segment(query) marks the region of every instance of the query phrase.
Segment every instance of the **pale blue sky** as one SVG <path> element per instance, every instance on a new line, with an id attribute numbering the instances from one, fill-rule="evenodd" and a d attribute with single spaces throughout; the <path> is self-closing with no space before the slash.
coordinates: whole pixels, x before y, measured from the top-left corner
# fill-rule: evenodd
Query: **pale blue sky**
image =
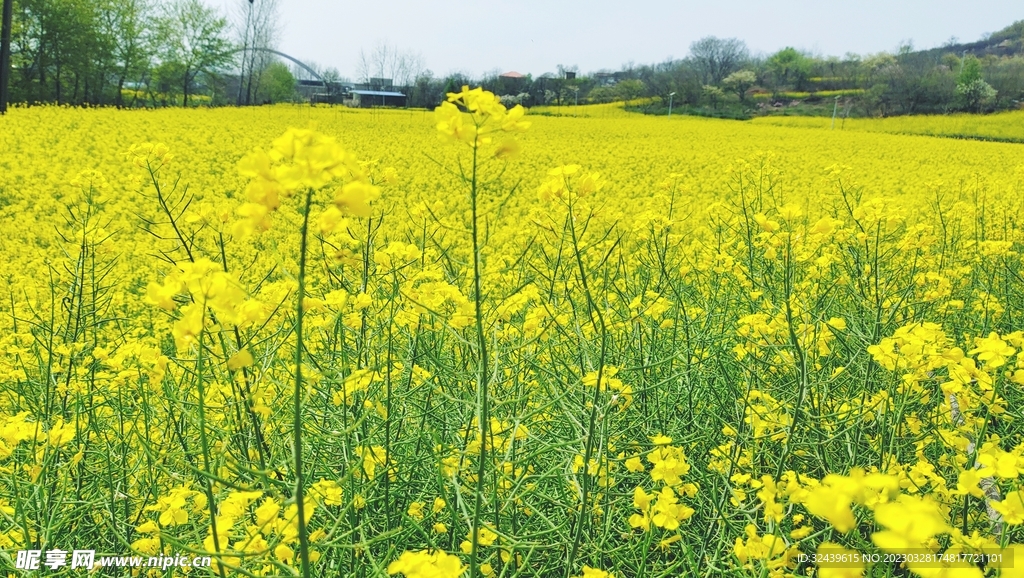
<path id="1" fill-rule="evenodd" d="M 863 54 L 895 49 L 902 41 L 911 40 L 918 49 L 939 46 L 952 36 L 970 42 L 1024 18 L 1024 3 L 1019 0 L 794 0 L 631 1 L 627 0 L 551 1 L 533 0 L 491 1 L 365 0 L 353 2 L 334 0 L 279 0 L 282 28 L 279 49 L 297 58 L 337 68 L 343 76 L 356 77 L 358 52 L 382 41 L 421 54 L 425 66 L 439 75 L 461 70 L 475 76 L 496 69 L 538 74 L 555 70 L 558 64 L 577 65 L 583 73 L 604 68 L 618 70 L 625 62 L 648 63 L 686 56 L 690 42 L 707 35 L 741 38 L 755 52 L 770 53 L 788 45 L 826 55 Z M 223 10 L 249 0 L 205 0 Z"/>

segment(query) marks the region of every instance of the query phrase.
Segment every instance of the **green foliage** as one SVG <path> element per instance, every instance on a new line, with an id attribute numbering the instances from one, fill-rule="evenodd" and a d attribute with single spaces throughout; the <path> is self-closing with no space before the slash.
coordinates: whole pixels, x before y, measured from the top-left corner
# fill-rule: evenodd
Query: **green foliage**
<path id="1" fill-rule="evenodd" d="M 1001 58 L 988 66 L 985 72 L 985 79 L 997 92 L 996 101 L 994 106 L 998 109 L 1012 108 L 1024 100 L 1024 57 Z"/>
<path id="2" fill-rule="evenodd" d="M 703 96 L 706 102 L 712 106 L 712 108 L 717 109 L 720 102 L 724 99 L 725 95 L 724 90 L 712 85 L 705 85 L 703 88 Z"/>
<path id="3" fill-rule="evenodd" d="M 179 74 L 176 80 L 181 85 L 184 106 L 188 106 L 188 99 L 197 79 L 201 74 L 214 72 L 232 60 L 232 45 L 225 37 L 227 30 L 227 21 L 214 10 L 206 6 L 199 0 L 177 0 L 166 8 L 157 25 L 158 34 L 161 42 L 161 55 L 165 63 L 175 63 L 175 69 Z"/>
<path id="4" fill-rule="evenodd" d="M 957 81 L 958 85 L 969 85 L 982 78 L 982 71 L 980 59 L 973 55 L 967 55 L 961 64 L 961 69 Z"/>
<path id="5" fill-rule="evenodd" d="M 180 81 L 184 73 L 182 64 L 177 61 L 166 61 L 161 63 L 153 70 L 152 75 L 154 80 L 153 85 L 156 89 L 158 93 L 165 95 L 172 99 L 180 94 L 181 85 Z M 166 101 L 160 104 L 167 105 Z"/>
<path id="6" fill-rule="evenodd" d="M 117 90 L 114 102 L 119 106 L 123 105 L 122 90 L 126 79 L 139 77 L 144 74 L 150 63 L 154 50 L 150 36 L 149 21 L 151 17 L 152 7 L 147 0 L 104 0 L 99 4 L 101 13 L 100 19 L 102 34 L 109 39 L 111 63 L 117 70 Z"/>
<path id="7" fill-rule="evenodd" d="M 961 69 L 957 79 L 956 94 L 958 103 L 963 110 L 974 112 L 981 112 L 986 105 L 995 99 L 997 93 L 982 77 L 982 65 L 978 58 L 973 55 L 967 55 L 961 63 Z"/>
<path id="8" fill-rule="evenodd" d="M 731 115 L 806 113 L 789 109 L 813 105 L 807 111 L 816 115 L 818 102 L 841 94 L 841 105 L 852 116 L 880 116 L 1012 109 L 1024 101 L 1024 19 L 974 44 L 957 44 L 952 40 L 940 49 L 916 50 L 908 42 L 891 53 L 822 58 L 787 47 L 767 57 L 751 57 L 742 40 L 705 37 L 693 43 L 687 58 L 640 66 L 631 64 L 614 73 L 577 74 L 572 80 L 564 76 L 576 66 L 559 65 L 558 72 L 512 79 L 493 74 L 477 80 L 458 73 L 438 78 L 428 71 L 402 82 L 410 107 L 432 107 L 464 85 L 480 86 L 528 106 L 631 101 L 646 97 L 651 104 L 672 94 L 679 111 L 728 108 Z M 12 36 L 12 72 L 10 92 L 12 101 L 132 106 L 195 105 L 198 95 L 211 104 L 277 101 L 293 99 L 283 68 L 264 70 L 266 59 L 258 67 L 242 58 L 242 86 L 223 74 L 237 56 L 225 18 L 199 0 L 16 0 Z M 729 100 L 707 92 L 707 85 L 729 94 Z M 273 87 L 260 87 L 265 78 Z"/>
<path id="9" fill-rule="evenodd" d="M 812 69 L 813 61 L 791 47 L 786 47 L 773 55 L 768 59 L 767 68 L 776 90 L 785 85 L 792 84 L 796 90 L 803 90 Z"/>
<path id="10" fill-rule="evenodd" d="M 628 102 L 637 98 L 643 95 L 645 87 L 642 81 L 630 79 L 621 82 L 615 87 L 615 91 L 620 98 Z"/>
<path id="11" fill-rule="evenodd" d="M 188 101 L 203 76 L 213 73 L 231 61 L 227 20 L 198 0 L 178 0 L 158 3 L 151 0 L 20 0 L 15 6 L 12 34 L 12 101 L 124 105 L 123 94 L 141 91 L 150 95 L 161 93 L 162 97 L 147 99 L 152 104 L 169 99 L 168 95 L 181 94 L 183 103 Z"/>
<path id="12" fill-rule="evenodd" d="M 16 73 L 12 75 L 12 100 L 47 100 L 76 103 L 89 100 L 102 86 L 104 65 L 109 48 L 109 39 L 103 35 L 100 25 L 100 10 L 98 4 L 82 0 L 21 0 L 16 8 L 12 33 L 12 67 Z M 88 88 L 80 80 L 93 79 Z"/>
<path id="13" fill-rule="evenodd" d="M 1001 30 L 992 34 L 990 39 L 994 41 L 1002 41 L 1006 40 L 1015 41 L 1018 43 L 1024 42 L 1024 20 L 1019 20 Z"/>
<path id="14" fill-rule="evenodd" d="M 259 100 L 262 102 L 274 103 L 291 101 L 296 97 L 295 85 L 295 79 L 288 67 L 281 63 L 276 62 L 269 65 L 262 75 L 260 86 Z"/>
<path id="15" fill-rule="evenodd" d="M 968 111 L 975 112 L 981 112 L 984 107 L 990 102 L 995 99 L 997 93 L 989 84 L 982 79 L 978 78 L 966 84 L 957 84 L 957 96 L 963 108 Z"/>
<path id="16" fill-rule="evenodd" d="M 617 98 L 616 90 L 612 87 L 597 87 L 590 91 L 588 97 L 588 101 L 592 103 L 609 103 L 615 101 Z"/>
<path id="17" fill-rule="evenodd" d="M 723 80 L 723 84 L 735 92 L 741 102 L 745 100 L 747 90 L 756 83 L 757 79 L 755 73 L 749 70 L 743 70 L 732 73 Z"/>

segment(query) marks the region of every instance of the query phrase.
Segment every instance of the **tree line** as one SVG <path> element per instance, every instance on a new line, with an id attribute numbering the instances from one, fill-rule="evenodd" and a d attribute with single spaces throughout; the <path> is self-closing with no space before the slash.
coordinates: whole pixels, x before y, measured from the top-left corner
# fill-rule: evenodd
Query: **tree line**
<path id="1" fill-rule="evenodd" d="M 271 48 L 277 40 L 277 0 L 238 0 L 232 14 L 224 15 L 197 0 L 5 0 L 11 4 L 9 102 L 135 106 L 152 106 L 210 104 L 245 104 L 277 99 L 292 95 L 294 81 L 287 67 L 274 61 L 268 53 L 253 48 Z M 240 74 L 228 76 L 222 73 L 231 64 Z"/>
<path id="2" fill-rule="evenodd" d="M 707 37 L 692 43 L 685 58 L 581 74 L 576 66 L 559 66 L 558 70 L 535 77 L 511 75 L 496 71 L 475 79 L 461 72 L 439 76 L 424 67 L 420 55 L 383 43 L 358 55 L 356 73 L 363 85 L 384 77 L 407 96 L 407 106 L 431 108 L 463 84 L 480 85 L 500 95 L 508 104 L 561 105 L 623 100 L 646 112 L 661 113 L 670 101 L 684 113 L 744 117 L 775 112 L 809 114 L 833 112 L 841 106 L 844 115 L 871 116 L 961 111 L 982 112 L 1019 107 L 1024 99 L 1024 20 L 975 42 L 964 44 L 952 39 L 939 49 L 916 50 L 908 43 L 890 52 L 868 55 L 822 56 L 787 47 L 769 55 L 753 54 L 742 40 Z M 9 102 L 105 105 L 122 107 L 262 104 L 297 99 L 296 80 L 306 72 L 283 65 L 266 48 L 274 48 L 279 36 L 277 0 L 234 0 L 231 14 L 223 15 L 198 0 L 3 0 L 12 13 L 9 51 L 9 97 Z M 337 70 L 311 64 L 319 79 L 338 87 L 346 83 Z"/>
<path id="3" fill-rule="evenodd" d="M 360 57 L 360 77 L 369 75 L 366 71 L 402 70 L 391 74 L 404 80 L 395 86 L 407 94 L 409 106 L 429 108 L 462 85 L 479 85 L 499 95 L 509 104 L 558 106 L 619 101 L 645 112 L 664 113 L 671 99 L 680 112 L 722 116 L 744 117 L 777 112 L 795 114 L 829 114 L 835 112 L 857 116 L 876 116 L 957 112 L 986 112 L 1020 107 L 1024 101 L 1024 20 L 973 43 L 961 43 L 953 39 L 935 49 L 917 50 L 908 42 L 891 51 L 868 55 L 822 56 L 787 47 L 770 54 L 753 54 L 742 40 L 706 37 L 692 43 L 685 58 L 644 65 L 629 63 L 616 71 L 604 70 L 582 74 L 576 66 L 559 65 L 556 70 L 536 77 L 508 75 L 499 70 L 475 78 L 460 72 L 438 77 L 429 70 L 421 70 L 418 59 L 386 45 Z"/>
<path id="4" fill-rule="evenodd" d="M 849 53 L 842 57 L 814 55 L 788 46 L 770 55 L 753 55 L 742 40 L 707 37 L 692 43 L 687 57 L 648 65 L 627 64 L 618 71 L 600 71 L 580 76 L 574 67 L 560 66 L 557 72 L 519 81 L 492 74 L 479 81 L 487 88 L 527 104 L 562 105 L 587 102 L 638 101 L 635 107 L 662 113 L 670 99 L 685 112 L 723 116 L 748 116 L 796 107 L 800 114 L 815 114 L 814 105 L 820 105 L 818 112 L 829 113 L 841 106 L 843 114 L 863 116 L 940 113 L 959 111 L 982 112 L 1019 108 L 1024 102 L 1024 19 L 977 42 L 963 44 L 953 39 L 937 49 L 917 50 L 908 42 L 893 51 L 863 56 Z"/>

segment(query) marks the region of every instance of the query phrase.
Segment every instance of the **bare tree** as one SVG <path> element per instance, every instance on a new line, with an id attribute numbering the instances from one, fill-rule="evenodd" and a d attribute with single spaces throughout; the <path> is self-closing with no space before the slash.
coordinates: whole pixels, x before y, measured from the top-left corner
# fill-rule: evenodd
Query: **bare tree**
<path id="1" fill-rule="evenodd" d="M 404 50 L 381 40 L 370 51 L 360 50 L 357 66 L 357 76 L 361 82 L 369 84 L 372 78 L 391 79 L 395 86 L 407 87 L 412 85 L 424 68 L 422 57 L 418 54 L 408 50 Z"/>
<path id="2" fill-rule="evenodd" d="M 417 77 L 422 73 L 425 68 L 424 62 L 422 56 L 418 53 L 414 53 L 410 51 L 405 53 L 401 60 L 401 65 L 396 72 L 395 79 L 399 86 L 406 87 L 413 85 Z"/>
<path id="3" fill-rule="evenodd" d="M 264 49 L 272 49 L 276 47 L 280 32 L 277 0 L 236 0 L 233 18 L 237 35 L 242 47 L 242 53 L 237 100 L 238 105 L 251 104 L 253 96 L 259 89 L 260 80 L 264 71 L 273 61 L 273 56 Z"/>
<path id="4" fill-rule="evenodd" d="M 708 36 L 692 43 L 690 49 L 691 56 L 697 68 L 701 72 L 702 78 L 705 84 L 719 85 L 726 76 L 739 69 L 749 59 L 749 52 L 745 43 L 737 38 L 721 39 L 712 36 Z"/>
<path id="5" fill-rule="evenodd" d="M 331 84 L 345 81 L 337 68 L 333 67 L 328 67 L 319 72 L 324 82 Z"/>
<path id="6" fill-rule="evenodd" d="M 373 74 L 373 68 L 370 56 L 364 49 L 360 49 L 356 69 L 356 76 L 359 82 L 364 83 L 369 83 L 369 79 Z"/>

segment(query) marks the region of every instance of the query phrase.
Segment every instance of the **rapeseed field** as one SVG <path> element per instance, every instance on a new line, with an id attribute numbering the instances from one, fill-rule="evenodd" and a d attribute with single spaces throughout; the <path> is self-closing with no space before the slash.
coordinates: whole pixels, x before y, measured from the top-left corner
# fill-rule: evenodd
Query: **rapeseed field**
<path id="1" fill-rule="evenodd" d="M 133 111 L 47 107 L 15 108 L 0 121 L 0 541 L 0 564 L 14 577 L 26 551 L 37 551 L 42 569 L 54 551 L 93 550 L 97 556 L 210 556 L 211 567 L 106 567 L 109 575 L 270 576 L 540 577 L 797 576 L 1024 576 L 1024 415 L 1023 147 L 1012 144 L 638 115 L 533 116 L 502 107 L 488 92 L 464 89 L 435 111 L 373 111 L 310 107 Z"/>
<path id="2" fill-rule="evenodd" d="M 882 118 L 840 118 L 835 121 L 835 130 L 848 130 L 934 136 L 1004 142 L 1024 143 L 1024 111 L 1013 111 L 986 115 L 968 114 L 909 116 L 897 116 Z M 753 120 L 753 124 L 767 124 L 779 126 L 796 126 L 834 130 L 832 118 L 785 116 L 765 116 Z"/>

